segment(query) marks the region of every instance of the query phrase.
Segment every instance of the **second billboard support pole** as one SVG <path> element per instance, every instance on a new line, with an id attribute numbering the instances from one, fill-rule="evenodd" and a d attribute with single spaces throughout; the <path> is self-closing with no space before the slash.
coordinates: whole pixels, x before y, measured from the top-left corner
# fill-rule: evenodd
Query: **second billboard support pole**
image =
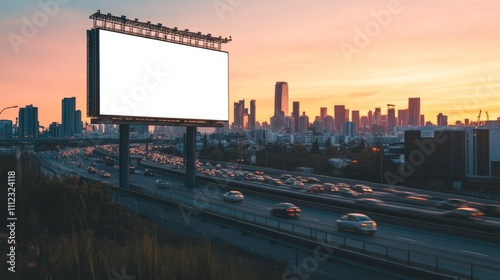
<path id="1" fill-rule="evenodd" d="M 119 188 L 129 189 L 129 159 L 130 153 L 129 148 L 130 124 L 119 124 L 120 137 L 119 142 Z"/>
<path id="2" fill-rule="evenodd" d="M 196 173 L 195 164 L 195 160 L 196 138 L 196 127 L 192 126 L 188 126 L 186 129 L 186 142 L 185 140 L 186 145 L 185 149 L 186 153 L 186 181 L 185 185 L 192 188 L 195 187 L 195 171 Z"/>

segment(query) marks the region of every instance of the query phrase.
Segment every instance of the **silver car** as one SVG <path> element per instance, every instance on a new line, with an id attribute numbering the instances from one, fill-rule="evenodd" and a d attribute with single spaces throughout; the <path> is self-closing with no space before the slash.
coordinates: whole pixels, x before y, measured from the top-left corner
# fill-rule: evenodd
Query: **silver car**
<path id="1" fill-rule="evenodd" d="M 241 202 L 244 200 L 244 196 L 241 192 L 237 191 L 228 191 L 230 192 L 226 192 L 223 196 L 224 201 L 235 202 Z"/>
<path id="2" fill-rule="evenodd" d="M 337 226 L 339 230 L 350 231 L 361 233 L 365 233 L 374 234 L 377 230 L 377 223 L 367 216 L 361 213 L 348 213 L 337 220 Z"/>

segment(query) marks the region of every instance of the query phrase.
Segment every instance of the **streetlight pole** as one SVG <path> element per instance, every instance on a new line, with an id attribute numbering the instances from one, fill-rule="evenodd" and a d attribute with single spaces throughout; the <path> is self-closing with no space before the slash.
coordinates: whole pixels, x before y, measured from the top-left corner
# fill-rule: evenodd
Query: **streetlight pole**
<path id="1" fill-rule="evenodd" d="M 7 123 L 5 123 L 5 132 L 4 130 L 5 136 L 5 156 L 7 156 L 7 145 L 8 147 L 7 142 Z M 0 116 L 1 114 L 4 110 L 5 110 L 13 108 L 17 108 L 18 106 L 16 105 L 14 106 L 10 106 L 3 108 L 0 112 Z"/>
<path id="2" fill-rule="evenodd" d="M 373 151 L 379 152 L 380 158 L 380 184 L 384 183 L 383 182 L 383 148 L 373 147 L 372 150 Z"/>
<path id="3" fill-rule="evenodd" d="M 379 150 L 380 154 L 380 184 L 383 184 L 383 148 Z"/>

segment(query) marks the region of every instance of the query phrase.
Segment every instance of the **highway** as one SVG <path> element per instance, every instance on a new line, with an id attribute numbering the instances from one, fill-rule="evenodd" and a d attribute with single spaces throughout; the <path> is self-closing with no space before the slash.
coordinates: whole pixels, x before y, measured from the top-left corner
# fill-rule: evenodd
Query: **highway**
<path id="1" fill-rule="evenodd" d="M 222 184 L 207 183 L 193 190 L 185 187 L 183 179 L 173 176 L 164 176 L 157 173 L 153 178 L 142 175 L 143 169 L 137 167 L 137 173 L 130 176 L 130 183 L 148 189 L 152 192 L 164 195 L 176 195 L 196 200 L 201 208 L 217 206 L 234 210 L 284 223 L 328 233 L 329 241 L 340 243 L 346 238 L 351 242 L 357 241 L 364 242 L 370 246 L 378 246 L 382 249 L 386 247 L 399 249 L 403 254 L 409 251 L 414 256 L 418 254 L 418 258 L 429 258 L 428 262 L 435 262 L 436 257 L 443 261 L 455 262 L 455 269 L 467 275 L 471 263 L 479 264 L 476 268 L 476 275 L 483 274 L 477 279 L 498 279 L 500 271 L 491 271 L 488 267 L 496 268 L 500 267 L 500 242 L 494 242 L 458 236 L 452 234 L 426 230 L 416 227 L 399 225 L 397 220 L 392 221 L 386 217 L 382 221 L 378 221 L 377 215 L 370 215 L 378 224 L 378 232 L 372 236 L 368 236 L 338 231 L 335 221 L 345 213 L 319 210 L 309 206 L 311 203 L 294 203 L 302 209 L 301 217 L 294 219 L 275 217 L 270 214 L 270 207 L 278 202 L 285 202 L 271 198 L 267 198 L 261 195 L 253 195 L 245 194 L 245 200 L 241 203 L 229 203 L 223 201 L 222 194 L 231 189 L 223 182 L 230 179 L 221 179 Z M 75 162 L 84 162 L 84 167 L 78 167 L 74 164 L 69 164 L 70 160 L 62 159 L 55 160 L 55 153 L 46 153 L 42 154 L 44 165 L 50 165 L 52 169 L 81 176 L 95 178 L 113 184 L 118 184 L 118 172 L 110 166 L 106 166 L 102 163 L 97 163 L 95 168 L 107 170 L 111 174 L 111 178 L 102 178 L 95 174 L 89 174 L 86 169 L 91 161 L 83 159 L 83 151 L 74 154 L 76 158 Z M 443 211 L 424 205 L 416 207 L 398 202 L 388 203 L 385 207 L 392 207 L 401 211 L 420 211 L 424 214 L 438 214 Z M 167 190 L 158 190 L 154 182 L 158 179 L 166 180 L 172 183 L 172 187 Z M 492 223 L 498 223 L 498 219 L 488 218 L 481 222 Z M 384 197 L 388 193 L 376 192 L 373 196 Z M 353 210 L 358 204 L 352 199 Z M 339 197 L 339 199 L 346 201 L 346 197 Z M 288 191 L 298 192 L 284 187 Z M 318 194 L 307 194 L 303 195 L 320 195 Z"/>

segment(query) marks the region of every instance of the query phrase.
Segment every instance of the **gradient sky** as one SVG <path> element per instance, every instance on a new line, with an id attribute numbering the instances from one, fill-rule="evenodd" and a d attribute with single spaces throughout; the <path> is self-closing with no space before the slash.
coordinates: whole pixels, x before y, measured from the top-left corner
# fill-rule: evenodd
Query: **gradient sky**
<path id="1" fill-rule="evenodd" d="M 109 13 L 180 28 L 225 37 L 232 36 L 233 41 L 222 47 L 230 53 L 230 117 L 232 122 L 232 104 L 240 99 L 257 100 L 257 121 L 268 121 L 273 112 L 275 81 L 287 81 L 289 85 L 289 101 L 300 101 L 301 109 L 313 120 L 319 113 L 321 107 L 328 107 L 328 114 L 333 115 L 333 105 L 344 105 L 351 110 L 360 110 L 361 116 L 380 106 L 384 114 L 388 103 L 396 105 L 396 109 L 407 109 L 409 97 L 421 97 L 421 112 L 426 115 L 426 119 L 436 123 L 436 115 L 440 112 L 449 116 L 449 123 L 466 118 L 476 120 L 479 110 L 483 111 L 482 120 L 486 119 L 485 111 L 489 112 L 490 120 L 500 117 L 500 19 L 500 0 L 320 0 L 314 1 L 292 0 L 187 0 L 179 1 L 151 0 L 145 1 L 49 0 L 33 1 L 23 0 L 0 3 L 0 58 L 1 108 L 13 105 L 23 107 L 29 104 L 39 107 L 39 125 L 48 126 L 52 121 L 61 122 L 61 99 L 67 97 L 76 96 L 78 109 L 86 116 L 86 30 L 93 26 L 89 16 L 100 9 L 102 13 Z M 39 3 L 57 3 L 57 9 L 43 22 L 44 9 Z M 18 109 L 10 109 L 3 112 L 0 119 L 16 120 Z M 34 32 L 22 34 L 27 21 L 32 23 L 37 20 L 39 25 Z"/>

